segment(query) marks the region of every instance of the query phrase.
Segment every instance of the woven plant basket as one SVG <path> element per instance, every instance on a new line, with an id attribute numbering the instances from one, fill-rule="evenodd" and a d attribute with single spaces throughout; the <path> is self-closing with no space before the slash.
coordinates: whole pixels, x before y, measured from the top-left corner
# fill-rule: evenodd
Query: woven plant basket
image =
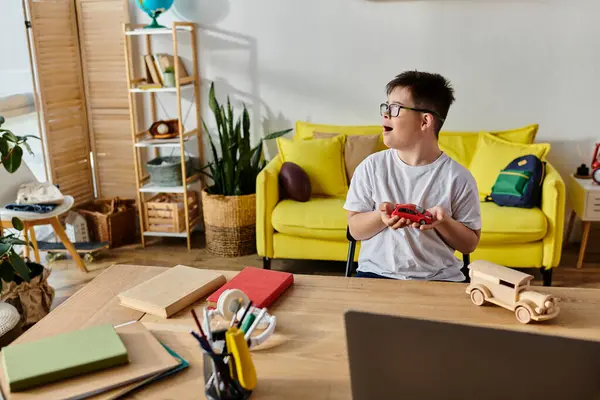
<path id="1" fill-rule="evenodd" d="M 207 252 L 224 257 L 234 257 L 256 253 L 256 194 L 237 196 L 211 195 L 204 189 L 202 193 L 202 208 L 205 230 Z"/>

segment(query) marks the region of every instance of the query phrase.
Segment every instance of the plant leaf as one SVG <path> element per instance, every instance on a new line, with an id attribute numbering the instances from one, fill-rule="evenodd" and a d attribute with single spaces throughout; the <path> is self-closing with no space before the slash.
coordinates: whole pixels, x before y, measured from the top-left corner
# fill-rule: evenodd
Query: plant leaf
<path id="1" fill-rule="evenodd" d="M 28 143 L 24 141 L 22 144 L 23 144 L 29 153 L 29 154 L 34 155 L 34 154 L 29 144 L 30 143 Z"/>
<path id="2" fill-rule="evenodd" d="M 271 140 L 277 138 L 286 134 L 292 131 L 294 129 L 292 128 L 289 129 L 275 132 L 265 136 L 263 139 L 264 140 Z"/>
<path id="3" fill-rule="evenodd" d="M 22 148 L 16 145 L 9 154 L 3 164 L 5 168 L 9 173 L 13 173 L 20 167 L 22 158 L 23 152 Z"/>
<path id="4" fill-rule="evenodd" d="M 0 137 L 0 156 L 4 156 L 4 155 L 8 154 L 9 150 L 9 146 L 7 141 L 4 138 Z"/>
<path id="5" fill-rule="evenodd" d="M 7 243 L 2 243 L 4 242 L 0 241 L 0 256 L 2 256 L 8 252 L 12 246 L 11 245 Z"/>
<path id="6" fill-rule="evenodd" d="M 23 260 L 14 252 L 11 252 L 9 256 L 9 261 L 18 275 L 26 281 L 30 281 L 29 271 L 27 266 Z"/>
<path id="7" fill-rule="evenodd" d="M 9 130 L 5 130 L 7 131 L 4 131 L 3 138 L 8 141 L 15 143 L 19 142 L 19 138 L 10 131 Z"/>
<path id="8" fill-rule="evenodd" d="M 12 246 L 15 245 L 27 245 L 27 242 L 24 241 L 18 238 L 14 237 L 6 238 L 6 237 L 2 239 L 2 242 L 6 243 Z"/>
<path id="9" fill-rule="evenodd" d="M 22 221 L 18 218 L 17 217 L 13 217 L 11 221 L 14 228 L 15 229 L 19 231 L 21 231 L 24 229 L 24 225 Z"/>

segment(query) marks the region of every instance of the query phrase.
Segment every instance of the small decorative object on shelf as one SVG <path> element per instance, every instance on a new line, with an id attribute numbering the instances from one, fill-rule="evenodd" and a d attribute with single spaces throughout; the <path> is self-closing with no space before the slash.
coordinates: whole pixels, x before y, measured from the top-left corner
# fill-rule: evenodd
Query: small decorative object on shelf
<path id="1" fill-rule="evenodd" d="M 548 320 L 556 317 L 559 313 L 558 299 L 550 295 L 544 294 L 531 290 L 530 283 L 534 276 L 519 271 L 482 260 L 475 260 L 469 266 L 470 283 L 466 289 L 473 303 L 478 306 L 482 306 L 487 302 L 495 304 L 514 312 L 517 320 L 525 325 L 532 320 L 539 321 Z"/>
<path id="2" fill-rule="evenodd" d="M 137 0 L 137 4 L 141 10 L 148 14 L 149 17 L 152 18 L 152 23 L 144 28 L 165 28 L 165 26 L 158 24 L 156 19 L 163 13 L 167 11 L 173 4 L 175 0 Z"/>
<path id="3" fill-rule="evenodd" d="M 171 119 L 167 120 L 163 120 L 155 121 L 150 127 L 148 131 L 153 139 L 168 139 L 177 137 L 180 134 L 179 129 L 179 121 L 176 119 Z"/>
<path id="4" fill-rule="evenodd" d="M 183 184 L 182 175 L 182 168 L 181 157 L 177 156 L 171 156 L 169 157 L 157 157 L 149 161 L 146 166 L 150 175 L 150 181 L 153 185 L 165 187 L 169 187 L 178 186 Z M 193 170 L 190 157 L 186 157 L 186 170 L 190 172 Z"/>
<path id="5" fill-rule="evenodd" d="M 175 87 L 175 79 L 174 68 L 171 66 L 167 66 L 164 71 L 163 73 L 164 85 L 166 87 Z"/>
<path id="6" fill-rule="evenodd" d="M 589 169 L 586 164 L 582 163 L 577 169 L 576 174 L 574 175 L 576 178 L 583 179 L 587 179 L 591 178 Z"/>

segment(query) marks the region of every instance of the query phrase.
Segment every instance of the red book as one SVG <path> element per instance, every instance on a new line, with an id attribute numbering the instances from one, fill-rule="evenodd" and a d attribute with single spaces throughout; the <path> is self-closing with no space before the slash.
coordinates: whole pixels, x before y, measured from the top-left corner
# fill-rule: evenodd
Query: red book
<path id="1" fill-rule="evenodd" d="M 246 267 L 233 278 L 210 295 L 207 299 L 209 306 L 216 307 L 218 299 L 222 292 L 228 289 L 238 289 L 244 292 L 257 308 L 269 307 L 293 282 L 293 274 L 291 273 L 269 270 L 252 267 Z"/>

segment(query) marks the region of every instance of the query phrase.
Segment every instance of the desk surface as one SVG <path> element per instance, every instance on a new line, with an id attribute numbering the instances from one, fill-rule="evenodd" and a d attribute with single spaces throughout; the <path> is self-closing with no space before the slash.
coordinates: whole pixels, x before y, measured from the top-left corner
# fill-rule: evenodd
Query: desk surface
<path id="1" fill-rule="evenodd" d="M 343 315 L 347 309 L 361 310 L 534 332 L 600 340 L 600 289 L 538 287 L 542 291 L 561 297 L 561 313 L 556 319 L 542 323 L 520 324 L 512 312 L 496 306 L 478 307 L 472 304 L 465 290 L 466 284 L 433 282 L 399 281 L 305 275 L 294 275 L 295 282 L 269 310 L 278 318 L 274 337 L 252 352 L 258 376 L 258 385 L 251 398 L 259 399 L 346 399 L 351 398 Z M 160 267 L 116 265 L 108 269 L 58 307 L 15 342 L 23 342 L 100 323 L 120 324 L 138 318 L 159 338 L 190 362 L 190 367 L 184 372 L 152 385 L 136 394 L 136 398 L 152 399 L 177 398 L 203 398 L 202 355 L 197 343 L 188 332 L 196 327 L 188 307 L 167 320 L 120 306 L 116 294 L 166 270 Z M 202 301 L 193 306 L 200 316 L 206 302 Z M 236 271 L 220 271 L 228 280 L 235 275 Z"/>

